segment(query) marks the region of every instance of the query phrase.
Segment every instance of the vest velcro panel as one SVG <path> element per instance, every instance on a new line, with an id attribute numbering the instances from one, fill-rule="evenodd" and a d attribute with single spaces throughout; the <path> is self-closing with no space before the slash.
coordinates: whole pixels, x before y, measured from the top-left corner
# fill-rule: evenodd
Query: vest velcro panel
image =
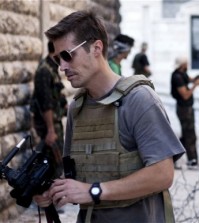
<path id="1" fill-rule="evenodd" d="M 141 160 L 137 151 L 129 152 L 123 148 L 119 141 L 119 139 L 116 113 L 117 115 L 117 108 L 113 105 L 100 105 L 94 106 L 84 105 L 80 112 L 74 119 L 74 124 L 73 139 L 71 151 L 71 157 L 75 159 L 77 175 L 77 180 L 90 183 L 97 182 L 95 181 L 101 182 L 120 179 L 122 177 L 124 177 L 140 169 L 143 165 Z M 132 200 L 118 202 L 102 202 L 102 207 L 110 207 L 110 204 L 118 206 L 126 206 L 138 200 L 138 199 L 132 201 Z"/>

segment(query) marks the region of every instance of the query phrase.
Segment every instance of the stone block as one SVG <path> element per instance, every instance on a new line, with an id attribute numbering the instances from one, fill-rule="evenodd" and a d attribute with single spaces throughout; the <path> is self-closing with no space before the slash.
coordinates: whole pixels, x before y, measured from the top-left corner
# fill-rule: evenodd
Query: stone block
<path id="1" fill-rule="evenodd" d="M 0 55 L 0 61 L 5 61 L 24 60 L 36 60 L 40 58 L 42 51 L 42 45 L 41 40 L 38 39 L 38 38 L 27 36 L 19 36 L 7 34 L 0 34 L 0 50 L 1 48 Z"/>
<path id="2" fill-rule="evenodd" d="M 50 4 L 50 18 L 51 20 L 56 21 L 56 23 L 69 14 L 75 11 L 74 9 L 58 5 L 59 4 Z"/>
<path id="3" fill-rule="evenodd" d="M 40 1 L 36 1 L 18 0 L 1 0 L 0 9 L 2 10 L 6 10 L 23 14 L 36 16 L 39 17 L 39 7 Z"/>
<path id="4" fill-rule="evenodd" d="M 0 63 L 0 83 L 3 84 L 12 84 L 23 83 L 27 83 L 33 80 L 38 63 L 37 61 L 19 61 L 7 62 L 8 61 Z"/>
<path id="5" fill-rule="evenodd" d="M 5 135 L 0 137 L 0 150 L 1 148 L 0 159 L 2 160 L 12 149 L 13 148 L 18 144 L 25 135 L 30 134 L 29 131 L 24 132 L 22 131 L 20 132 L 8 134 Z M 18 164 L 18 156 L 15 160 L 13 157 L 14 162 L 17 162 L 16 166 Z M 30 146 L 27 144 L 26 144 L 26 146 Z M 9 162 L 13 163 L 12 161 L 12 160 Z M 12 164 L 12 166 L 14 166 L 16 165 Z M 33 143 L 33 138 L 32 141 Z M 28 148 L 30 147 L 26 147 Z"/>
<path id="6" fill-rule="evenodd" d="M 0 108 L 6 108 L 10 106 L 23 105 L 29 103 L 29 100 L 32 94 L 32 91 L 33 87 L 31 83 L 27 83 L 27 84 L 8 85 L 5 85 L 1 86 L 0 91 Z M 1 123 L 0 125 L 1 127 Z"/>
<path id="7" fill-rule="evenodd" d="M 39 36 L 40 27 L 39 23 L 39 19 L 30 15 L 21 15 L 13 12 L 5 11 L 0 11 L 0 33 L 7 33 L 21 35 L 35 36 L 35 37 Z"/>
<path id="8" fill-rule="evenodd" d="M 17 107 L 11 107 L 7 109 L 1 109 L 0 112 L 0 116 L 2 120 L 1 122 L 0 129 L 0 135 L 4 135 L 13 132 L 17 132 L 23 130 L 28 130 L 30 127 L 31 122 L 30 121 L 30 115 L 29 110 L 27 106 L 19 106 Z"/>

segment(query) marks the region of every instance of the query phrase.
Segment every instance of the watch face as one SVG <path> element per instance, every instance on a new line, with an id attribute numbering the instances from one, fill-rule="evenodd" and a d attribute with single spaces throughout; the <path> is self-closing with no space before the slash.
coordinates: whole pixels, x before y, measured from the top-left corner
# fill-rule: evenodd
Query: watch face
<path id="1" fill-rule="evenodd" d="M 92 194 L 94 195 L 98 195 L 100 191 L 101 190 L 97 187 L 93 187 L 91 191 Z"/>

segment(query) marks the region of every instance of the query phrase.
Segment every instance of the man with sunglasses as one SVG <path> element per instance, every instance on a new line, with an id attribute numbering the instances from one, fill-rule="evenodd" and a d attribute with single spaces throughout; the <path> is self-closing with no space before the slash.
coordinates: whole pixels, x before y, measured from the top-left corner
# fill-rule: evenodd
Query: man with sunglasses
<path id="1" fill-rule="evenodd" d="M 174 171 L 174 162 L 184 153 L 184 149 L 175 135 L 169 123 L 167 115 L 159 98 L 152 88 L 149 80 L 143 76 L 136 77 L 144 83 L 135 87 L 134 76 L 127 78 L 122 77 L 113 72 L 109 66 L 107 59 L 108 41 L 107 34 L 103 22 L 92 13 L 85 11 L 77 11 L 65 17 L 56 25 L 47 31 L 46 35 L 53 43 L 55 47 L 54 58 L 74 88 L 80 88 L 69 108 L 64 149 L 64 166 L 69 166 L 66 158 L 70 157 L 75 160 L 76 170 L 76 179 L 56 179 L 50 189 L 41 196 L 34 196 L 35 201 L 41 206 L 46 207 L 52 202 L 59 207 L 69 203 L 79 204 L 80 208 L 77 219 L 77 223 L 106 223 L 110 222 L 119 223 L 124 223 L 140 222 L 144 223 L 155 222 L 174 222 L 173 216 L 167 189 L 172 185 Z M 68 177 L 70 172 L 65 169 L 65 176 Z"/>

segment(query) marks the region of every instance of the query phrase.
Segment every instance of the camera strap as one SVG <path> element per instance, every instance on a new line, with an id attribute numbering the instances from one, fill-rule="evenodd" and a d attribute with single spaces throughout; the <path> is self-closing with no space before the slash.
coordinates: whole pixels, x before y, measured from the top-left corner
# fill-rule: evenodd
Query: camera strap
<path id="1" fill-rule="evenodd" d="M 59 220 L 59 216 L 56 209 L 55 208 L 53 204 L 51 204 L 51 205 L 45 208 L 44 207 L 46 217 L 47 223 L 61 223 L 60 218 Z M 43 223 L 41 221 L 41 209 L 38 205 L 38 213 L 39 223 Z"/>
<path id="2" fill-rule="evenodd" d="M 41 211 L 39 206 L 37 206 L 38 211 L 39 223 L 41 223 Z"/>
<path id="3" fill-rule="evenodd" d="M 45 213 L 47 221 L 47 223 L 61 223 L 60 218 L 59 220 L 59 216 L 55 207 L 53 204 L 53 203 L 51 204 L 47 207 L 45 209 Z"/>

